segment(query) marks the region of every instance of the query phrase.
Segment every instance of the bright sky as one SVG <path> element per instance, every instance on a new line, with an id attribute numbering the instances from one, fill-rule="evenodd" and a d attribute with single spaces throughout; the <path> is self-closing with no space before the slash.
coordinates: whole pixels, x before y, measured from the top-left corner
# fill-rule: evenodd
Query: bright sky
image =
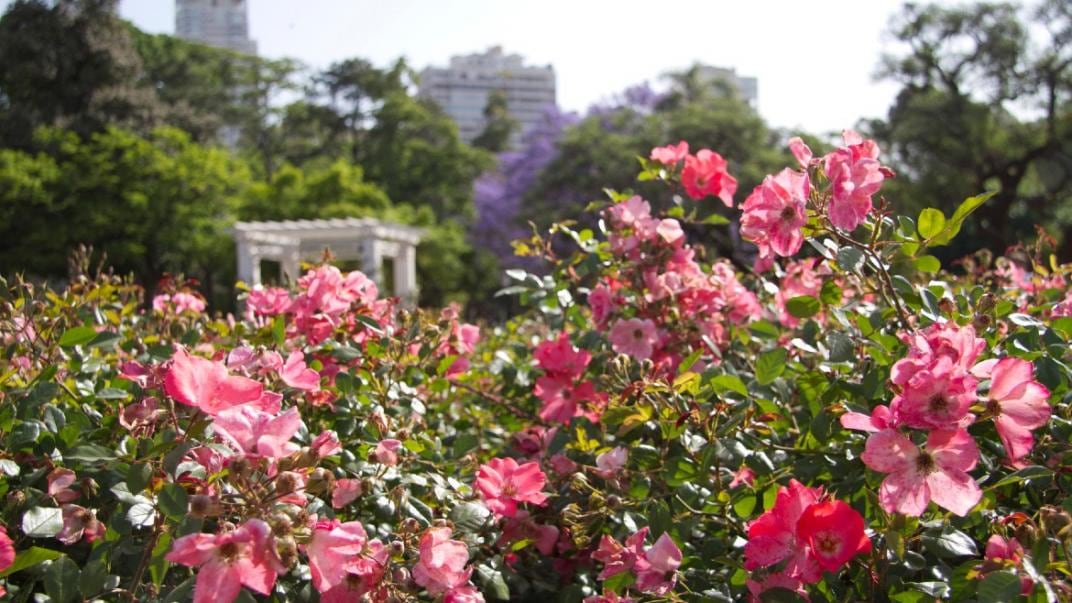
<path id="1" fill-rule="evenodd" d="M 885 31 L 889 18 L 899 10 L 900 0 L 681 0 L 670 2 L 643 0 L 544 0 L 524 2 L 508 0 L 250 0 L 251 33 L 264 57 L 294 57 L 315 68 L 343 58 L 360 56 L 382 66 L 403 55 L 417 70 L 429 65 L 445 65 L 451 55 L 477 52 L 497 44 L 535 64 L 552 64 L 556 70 L 559 105 L 576 111 L 644 79 L 656 83 L 663 72 L 684 68 L 696 61 L 736 69 L 738 73 L 759 78 L 759 113 L 773 125 L 821 133 L 850 127 L 861 117 L 884 116 L 898 88 L 893 82 L 876 82 L 873 77 L 881 53 L 893 47 Z M 144 30 L 159 33 L 174 32 L 174 0 L 121 0 L 121 14 Z"/>

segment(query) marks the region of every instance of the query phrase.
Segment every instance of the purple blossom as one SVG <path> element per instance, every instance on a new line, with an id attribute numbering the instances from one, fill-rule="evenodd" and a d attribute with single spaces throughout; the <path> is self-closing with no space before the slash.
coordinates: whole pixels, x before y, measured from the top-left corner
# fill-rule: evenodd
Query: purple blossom
<path id="1" fill-rule="evenodd" d="M 504 268 L 517 267 L 523 264 L 522 259 L 514 256 L 510 241 L 525 237 L 528 233 L 526 226 L 518 223 L 517 218 L 524 194 L 533 186 L 543 169 L 558 156 L 557 142 L 566 128 L 580 120 L 575 113 L 563 111 L 552 105 L 537 124 L 523 135 L 520 150 L 501 153 L 498 157 L 498 167 L 493 171 L 483 174 L 475 183 L 474 197 L 477 214 L 477 220 L 471 232 L 473 243 L 495 253 Z"/>

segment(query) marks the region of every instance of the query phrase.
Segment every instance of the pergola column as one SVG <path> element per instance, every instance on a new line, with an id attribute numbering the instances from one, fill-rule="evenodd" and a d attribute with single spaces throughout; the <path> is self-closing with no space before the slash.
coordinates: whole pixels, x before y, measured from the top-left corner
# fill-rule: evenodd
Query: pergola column
<path id="1" fill-rule="evenodd" d="M 283 278 L 291 283 L 296 283 L 301 274 L 300 269 L 301 258 L 300 241 L 282 247 L 280 258 L 279 259 Z"/>
<path id="2" fill-rule="evenodd" d="M 407 303 L 415 303 L 418 295 L 416 272 L 416 250 L 415 245 L 407 243 L 400 243 L 394 264 L 394 290 L 396 295 Z"/>
<path id="3" fill-rule="evenodd" d="M 255 253 L 255 246 L 251 245 L 250 242 L 243 237 L 236 240 L 237 246 L 236 252 L 237 258 L 237 278 L 251 286 L 261 284 L 261 258 L 259 254 Z"/>
<path id="4" fill-rule="evenodd" d="M 379 240 L 375 238 L 369 238 L 362 241 L 361 245 L 362 249 L 362 271 L 368 277 L 380 286 L 384 284 L 382 280 L 382 272 L 383 254 Z"/>

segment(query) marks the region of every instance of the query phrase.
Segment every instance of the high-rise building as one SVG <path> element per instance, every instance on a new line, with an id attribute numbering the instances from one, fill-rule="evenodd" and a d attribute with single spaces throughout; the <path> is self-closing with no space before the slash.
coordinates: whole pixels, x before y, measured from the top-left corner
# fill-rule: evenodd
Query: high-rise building
<path id="1" fill-rule="evenodd" d="M 725 68 L 706 65 L 699 65 L 699 77 L 704 81 L 712 85 L 720 81 L 730 85 L 736 92 L 740 99 L 744 101 L 755 110 L 757 108 L 758 98 L 758 78 L 738 76 L 734 68 Z"/>
<path id="2" fill-rule="evenodd" d="M 176 0 L 176 36 L 183 38 L 233 50 L 247 54 L 255 55 L 257 51 L 256 42 L 249 38 L 248 4 L 246 0 Z"/>
<path id="3" fill-rule="evenodd" d="M 451 57 L 449 67 L 428 67 L 421 74 L 419 90 L 421 95 L 435 100 L 458 125 L 462 139 L 470 142 L 482 132 L 485 124 L 484 111 L 490 93 L 501 89 L 507 99 L 507 111 L 521 126 L 512 139 L 512 146 L 516 144 L 522 134 L 536 124 L 548 107 L 556 103 L 556 83 L 553 66 L 525 66 L 521 55 L 504 53 L 501 47 L 495 45 L 484 53 Z"/>

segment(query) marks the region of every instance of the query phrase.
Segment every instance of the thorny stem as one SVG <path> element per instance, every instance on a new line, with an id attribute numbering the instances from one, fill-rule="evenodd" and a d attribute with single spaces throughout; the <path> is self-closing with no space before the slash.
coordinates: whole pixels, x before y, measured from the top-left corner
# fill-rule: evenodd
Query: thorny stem
<path id="1" fill-rule="evenodd" d="M 479 396 L 487 400 L 503 407 L 514 413 L 518 416 L 533 419 L 535 418 L 529 413 L 519 408 L 513 404 L 507 401 L 503 398 L 493 393 L 484 391 L 480 389 L 459 381 L 452 380 L 451 383 L 454 385 Z"/>
<path id="2" fill-rule="evenodd" d="M 128 595 L 131 601 L 135 600 L 137 592 L 140 588 L 144 574 L 163 528 L 164 515 L 157 511 L 153 531 L 145 547 L 136 570 L 133 575 L 130 589 Z"/>
<path id="3" fill-rule="evenodd" d="M 904 328 L 908 330 L 912 328 L 905 310 L 894 286 L 890 275 L 882 258 L 875 253 L 873 248 L 839 232 L 835 227 L 827 230 L 843 242 L 859 250 L 873 260 L 874 266 L 888 293 L 883 292 L 883 296 L 887 302 L 893 305 Z"/>

